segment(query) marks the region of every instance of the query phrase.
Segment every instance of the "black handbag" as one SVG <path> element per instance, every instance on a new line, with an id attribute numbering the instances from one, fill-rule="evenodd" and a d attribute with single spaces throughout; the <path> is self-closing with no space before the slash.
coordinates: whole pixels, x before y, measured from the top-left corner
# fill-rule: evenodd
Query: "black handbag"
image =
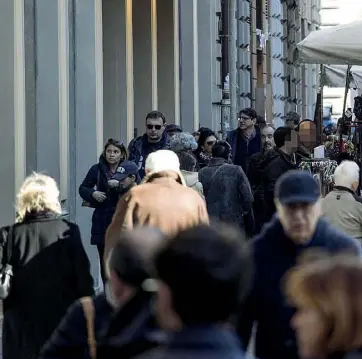
<path id="1" fill-rule="evenodd" d="M 3 257 L 3 263 L 2 268 L 0 272 L 0 299 L 3 300 L 9 296 L 11 289 L 13 273 L 13 268 L 10 262 L 12 254 L 13 238 L 13 226 L 6 228 L 1 228 L 1 234 L 3 241 L 2 245 L 3 253 L 6 248 L 6 261 Z"/>

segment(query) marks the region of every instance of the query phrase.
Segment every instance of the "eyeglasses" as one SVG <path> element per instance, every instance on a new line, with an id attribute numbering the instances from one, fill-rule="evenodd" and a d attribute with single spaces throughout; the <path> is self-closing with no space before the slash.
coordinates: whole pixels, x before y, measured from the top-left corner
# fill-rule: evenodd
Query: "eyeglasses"
<path id="1" fill-rule="evenodd" d="M 207 141 L 207 143 L 206 141 L 207 145 L 212 146 L 217 142 L 215 141 Z"/>
<path id="2" fill-rule="evenodd" d="M 162 125 L 155 125 L 147 124 L 147 128 L 150 130 L 152 130 L 154 127 L 156 130 L 160 130 L 162 127 Z"/>

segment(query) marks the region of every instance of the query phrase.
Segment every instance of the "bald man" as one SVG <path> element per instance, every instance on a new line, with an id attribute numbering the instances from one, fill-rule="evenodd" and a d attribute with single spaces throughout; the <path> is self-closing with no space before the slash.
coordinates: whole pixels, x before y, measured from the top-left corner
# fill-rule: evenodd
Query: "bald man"
<path id="1" fill-rule="evenodd" d="M 155 252 L 164 240 L 164 235 L 157 229 L 150 227 L 138 227 L 131 231 L 122 232 L 118 241 L 110 252 L 106 262 L 108 281 L 105 288 L 105 292 L 98 295 L 93 299 L 94 317 L 94 331 L 98 349 L 97 359 L 112 357 L 107 355 L 115 350 L 118 354 L 127 349 L 127 354 L 133 350 L 136 355 L 141 354 L 145 347 L 150 348 L 163 344 L 158 341 L 164 339 L 163 335 L 158 335 L 155 342 L 148 339 L 149 331 L 159 331 L 150 308 L 154 290 L 152 275 L 152 259 Z M 56 359 L 83 358 L 85 352 L 89 352 L 87 326 L 81 299 L 70 307 L 67 314 L 44 347 L 39 359 Z M 134 345 L 133 341 L 135 337 L 129 332 L 131 330 L 137 332 L 137 339 L 144 344 Z M 114 342 L 118 344 L 114 348 Z"/>

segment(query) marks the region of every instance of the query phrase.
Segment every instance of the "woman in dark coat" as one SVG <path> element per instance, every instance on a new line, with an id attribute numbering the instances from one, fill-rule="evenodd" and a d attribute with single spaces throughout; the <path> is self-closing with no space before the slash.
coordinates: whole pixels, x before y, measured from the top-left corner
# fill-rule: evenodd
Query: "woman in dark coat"
<path id="1" fill-rule="evenodd" d="M 195 151 L 194 153 L 198 161 L 199 169 L 206 167 L 208 165 L 212 155 L 211 153 L 213 145 L 217 142 L 217 137 L 215 133 L 211 130 L 206 128 L 202 128 L 201 130 L 200 128 L 200 134 L 198 140 L 198 147 Z"/>
<path id="2" fill-rule="evenodd" d="M 61 218 L 61 208 L 59 200 L 59 191 L 55 182 L 52 178 L 39 174 L 33 174 L 25 180 L 18 195 L 18 223 L 11 227 L 8 233 L 7 246 L 11 246 L 11 258 L 1 257 L 2 266 L 8 264 L 12 265 L 14 274 L 10 294 L 4 301 L 3 344 L 3 359 L 36 359 L 42 346 L 50 336 L 69 307 L 76 299 L 93 294 L 93 281 L 90 273 L 89 262 L 82 243 L 78 226 Z"/>
<path id="3" fill-rule="evenodd" d="M 104 150 L 99 159 L 99 162 L 91 167 L 79 188 L 79 193 L 83 200 L 83 204 L 95 209 L 92 217 L 91 244 L 96 245 L 98 250 L 100 261 L 101 273 L 104 284 L 106 280 L 103 263 L 105 233 L 112 220 L 113 215 L 119 199 L 131 186 L 133 186 L 138 178 L 138 166 L 132 162 L 126 161 L 127 157 L 127 151 L 125 146 L 117 140 L 109 139 L 105 145 Z"/>

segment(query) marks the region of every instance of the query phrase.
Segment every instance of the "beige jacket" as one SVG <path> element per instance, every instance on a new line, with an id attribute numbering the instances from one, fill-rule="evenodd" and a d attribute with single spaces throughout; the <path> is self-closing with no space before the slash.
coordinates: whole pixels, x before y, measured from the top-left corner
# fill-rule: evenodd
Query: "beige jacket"
<path id="1" fill-rule="evenodd" d="M 209 220 L 205 202 L 194 190 L 183 185 L 180 176 L 175 172 L 169 171 L 146 176 L 143 181 L 139 186 L 134 187 L 119 200 L 116 210 L 111 223 L 107 230 L 105 237 L 105 259 L 110 251 L 119 238 L 121 231 L 133 228 L 137 226 L 150 226 L 158 228 L 167 235 L 171 236 L 175 235 L 180 231 L 204 223 L 208 224 Z"/>

